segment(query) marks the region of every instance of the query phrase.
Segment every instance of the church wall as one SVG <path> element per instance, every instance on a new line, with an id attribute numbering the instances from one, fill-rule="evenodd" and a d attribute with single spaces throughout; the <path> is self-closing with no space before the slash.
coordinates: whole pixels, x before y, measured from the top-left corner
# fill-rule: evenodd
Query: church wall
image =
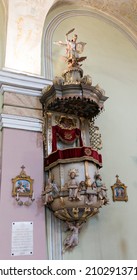
<path id="1" fill-rule="evenodd" d="M 54 0 L 47 0 L 35 1 L 31 0 L 27 1 L 21 0 L 13 0 L 8 2 L 8 24 L 7 41 L 6 50 L 5 67 L 9 69 L 13 69 L 17 71 L 32 73 L 37 75 L 41 75 L 41 43 L 43 26 L 46 15 Z"/>
<path id="2" fill-rule="evenodd" d="M 64 20 L 58 27 L 54 33 L 53 41 L 61 40 L 64 41 L 65 37 L 65 32 L 75 27 L 80 40 L 87 42 L 84 54 L 87 55 L 87 59 L 83 64 L 84 74 L 88 74 L 92 76 L 93 81 L 93 85 L 98 84 L 104 88 L 109 99 L 105 103 L 105 111 L 101 114 L 96 122 L 100 129 L 102 135 L 103 147 L 102 153 L 103 157 L 103 167 L 100 171 L 108 189 L 108 195 L 111 203 L 105 208 L 100 209 L 100 213 L 88 221 L 80 232 L 80 242 L 77 248 L 73 252 L 64 254 L 63 259 L 136 259 L 137 255 L 137 247 L 135 244 L 137 229 L 135 214 L 137 193 L 136 166 L 136 134 L 137 130 L 136 121 L 137 116 L 136 109 L 137 98 L 136 93 L 137 81 L 136 77 L 137 69 L 137 53 L 135 48 L 124 34 L 113 26 L 95 18 L 78 17 Z M 118 173 L 122 182 L 127 186 L 128 198 L 128 202 L 113 202 L 111 187 L 116 181 L 115 177 Z M 59 75 L 62 71 L 64 64 L 60 57 L 63 53 L 64 49 L 54 46 L 53 49 L 53 63 L 54 75 Z M 61 62 L 56 65 L 56 57 L 59 49 L 59 56 L 57 59 Z M 82 20 L 82 26 L 80 23 Z"/>
<path id="3" fill-rule="evenodd" d="M 41 139 L 41 133 L 29 131 L 6 128 L 4 128 L 2 132 L 3 136 L 2 147 L 2 169 L 0 207 L 1 223 L 0 240 L 1 246 L 0 255 L 0 259 L 43 259 L 47 259 L 46 252 L 45 212 L 41 200 L 41 194 L 43 187 L 43 147 Z M 11 242 L 12 226 L 12 222 L 24 222 L 29 221 L 33 222 L 33 256 L 21 256 L 17 257 L 11 256 Z M 14 196 L 12 198 L 12 183 L 11 179 L 15 177 L 20 174 L 22 165 L 26 166 L 25 167 L 26 174 L 30 176 L 34 181 L 33 185 L 35 197 L 35 201 L 29 206 L 19 206 L 16 201 Z M 26 200 L 28 198 L 21 198 Z"/>
<path id="4" fill-rule="evenodd" d="M 4 8 L 4 6 L 1 0 L 0 5 L 0 70 L 3 66 L 4 67 L 5 60 L 6 44 L 6 34 L 7 30 L 6 29 L 7 25 L 6 12 L 6 8 Z M 0 132 L 0 179 L 1 177 L 1 142 L 2 137 L 1 130 Z M 1 93 L 0 95 L 0 114 L 2 110 L 2 109 L 1 106 L 2 108 L 3 97 Z"/>
<path id="5" fill-rule="evenodd" d="M 5 50 L 6 44 L 6 35 L 7 29 L 6 31 L 7 23 L 6 14 L 6 10 L 3 5 L 2 0 L 0 3 L 0 67 L 1 69 L 4 65 L 5 61 L 5 52 L 6 48 Z M 0 101 L 1 103 L 1 99 Z"/>
<path id="6" fill-rule="evenodd" d="M 43 179 L 44 175 L 43 168 L 43 151 L 42 128 L 42 107 L 39 100 L 43 88 L 47 85 L 48 81 L 47 81 L 41 77 L 31 76 L 11 71 L 4 70 L 0 72 L 0 77 L 2 101 L 2 106 L 1 119 L 0 123 L 2 144 L 1 147 L 1 182 L 0 205 L 0 217 L 1 223 L 0 240 L 2 247 L 0 254 L 0 259 L 47 259 L 45 216 L 45 210 L 42 204 L 41 195 L 43 188 Z M 19 256 L 11 256 L 11 246 L 12 226 L 12 222 L 25 222 L 28 221 L 33 222 L 33 252 L 32 256 L 19 254 Z M 22 165 L 24 165 L 26 174 L 34 180 L 33 186 L 34 190 L 35 200 L 30 206 L 22 205 L 18 205 L 15 197 L 12 196 L 12 178 L 14 178 L 20 174 Z M 21 201 L 25 203 L 28 199 L 25 197 L 21 197 Z"/>

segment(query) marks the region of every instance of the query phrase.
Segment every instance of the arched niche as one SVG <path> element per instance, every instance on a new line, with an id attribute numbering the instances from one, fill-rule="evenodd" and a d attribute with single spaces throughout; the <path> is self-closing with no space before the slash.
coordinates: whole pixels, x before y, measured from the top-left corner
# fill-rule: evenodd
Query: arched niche
<path id="1" fill-rule="evenodd" d="M 73 5 L 69 6 L 63 6 L 62 8 L 56 9 L 58 8 L 52 9 L 50 10 L 46 18 L 43 30 L 42 47 L 42 67 L 41 71 L 44 76 L 48 79 L 53 79 L 54 75 L 53 66 L 54 59 L 53 54 L 53 42 L 55 37 L 54 35 L 57 31 L 60 25 L 62 29 L 62 38 L 58 38 L 58 40 L 62 40 L 65 39 L 65 33 L 70 29 L 74 27 L 80 32 L 80 34 L 85 33 L 84 30 L 88 29 L 90 35 L 90 27 L 92 24 L 92 19 L 97 19 L 104 23 L 108 24 L 112 26 L 121 32 L 122 32 L 125 37 L 127 37 L 130 42 L 136 47 L 137 45 L 137 40 L 130 29 L 127 28 L 124 23 L 113 17 L 100 11 L 95 10 L 91 8 L 82 8 L 78 7 L 73 9 Z M 89 19 L 89 22 L 87 27 L 85 24 L 84 18 Z M 80 23 L 80 24 L 77 29 L 77 22 L 78 18 L 81 18 Z M 67 19 L 69 23 L 66 30 L 65 20 L 66 21 L 67 21 Z M 63 52 L 58 49 L 58 55 Z"/>

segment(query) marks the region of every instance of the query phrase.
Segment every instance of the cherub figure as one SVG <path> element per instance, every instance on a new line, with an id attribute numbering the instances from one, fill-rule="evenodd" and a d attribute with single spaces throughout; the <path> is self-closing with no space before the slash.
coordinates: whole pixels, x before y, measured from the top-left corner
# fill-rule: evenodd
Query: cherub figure
<path id="1" fill-rule="evenodd" d="M 79 241 L 79 230 L 81 229 L 82 225 L 81 223 L 81 225 L 77 222 L 78 223 L 74 224 L 68 222 L 67 224 L 68 226 L 68 230 L 72 231 L 71 232 L 65 239 L 63 245 L 64 245 L 63 254 L 66 250 L 71 249 L 75 248 L 74 247 L 78 245 Z"/>

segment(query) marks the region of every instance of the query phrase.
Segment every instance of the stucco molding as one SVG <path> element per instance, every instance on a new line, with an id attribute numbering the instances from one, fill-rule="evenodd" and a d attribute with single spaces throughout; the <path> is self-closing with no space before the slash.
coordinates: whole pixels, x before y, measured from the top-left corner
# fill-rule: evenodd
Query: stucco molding
<path id="1" fill-rule="evenodd" d="M 0 72 L 0 92 L 3 94 L 5 91 L 18 93 L 21 94 L 36 96 L 41 96 L 41 92 L 43 88 L 47 86 L 52 84 L 52 82 L 51 81 L 44 78 L 45 77 L 37 76 L 27 75 L 20 73 L 13 72 L 2 70 Z"/>
<path id="2" fill-rule="evenodd" d="M 20 94 L 24 95 L 35 96 L 40 97 L 41 95 L 41 91 L 29 89 L 19 87 L 15 86 L 13 86 L 2 84 L 0 89 L 0 93 L 3 94 L 5 93 L 3 92 L 8 92 Z"/>
<path id="3" fill-rule="evenodd" d="M 29 117 L 17 116 L 18 115 L 1 114 L 0 117 L 0 129 L 7 128 L 17 129 L 33 131 L 38 132 L 42 132 L 42 121 L 38 119 Z"/>

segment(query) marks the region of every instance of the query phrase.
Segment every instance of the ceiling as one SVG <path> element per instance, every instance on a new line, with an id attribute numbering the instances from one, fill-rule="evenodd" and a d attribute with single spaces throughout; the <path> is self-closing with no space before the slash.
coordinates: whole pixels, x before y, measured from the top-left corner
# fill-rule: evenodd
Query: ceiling
<path id="1" fill-rule="evenodd" d="M 5 59 L 5 67 L 12 68 L 14 64 L 15 69 L 37 74 L 41 73 L 41 65 L 40 61 L 41 53 L 41 44 L 46 44 L 46 49 L 47 65 L 50 60 L 52 36 L 54 31 L 64 19 L 66 19 L 72 15 L 75 15 L 75 11 L 79 14 L 87 15 L 87 11 L 90 15 L 94 14 L 105 19 L 106 19 L 119 29 L 123 31 L 134 45 L 137 46 L 137 0 L 11 0 L 0 0 L 1 6 L 3 6 L 5 22 L 5 35 L 1 41 L 4 42 L 2 46 L 3 54 L 3 62 Z M 42 36 L 48 38 L 43 42 L 41 43 Z M 2 35 L 3 24 L 0 31 Z M 34 66 L 34 57 L 36 57 Z M 45 49 L 43 48 L 43 54 Z"/>
<path id="2" fill-rule="evenodd" d="M 137 0 L 18 0 L 18 1 L 23 3 L 23 2 L 27 4 L 37 6 L 39 11 L 41 5 L 44 8 L 46 6 L 50 8 L 51 7 L 50 11 L 52 11 L 60 7 L 62 8 L 69 5 L 81 8 L 89 8 L 93 10 L 101 13 L 105 15 L 103 16 L 108 16 L 119 21 L 121 23 L 133 34 L 133 36 L 137 37 Z M 1 0 L 4 6 L 6 11 L 8 10 L 9 0 Z"/>
<path id="3" fill-rule="evenodd" d="M 73 5 L 85 8 L 90 8 L 100 12 L 106 16 L 112 17 L 117 20 L 124 25 L 129 30 L 133 33 L 133 35 L 137 37 L 137 0 L 76 0 L 78 1 L 72 0 L 55 0 L 53 7 L 52 5 L 52 10 L 57 8 L 58 7 L 62 7 L 68 5 Z"/>

